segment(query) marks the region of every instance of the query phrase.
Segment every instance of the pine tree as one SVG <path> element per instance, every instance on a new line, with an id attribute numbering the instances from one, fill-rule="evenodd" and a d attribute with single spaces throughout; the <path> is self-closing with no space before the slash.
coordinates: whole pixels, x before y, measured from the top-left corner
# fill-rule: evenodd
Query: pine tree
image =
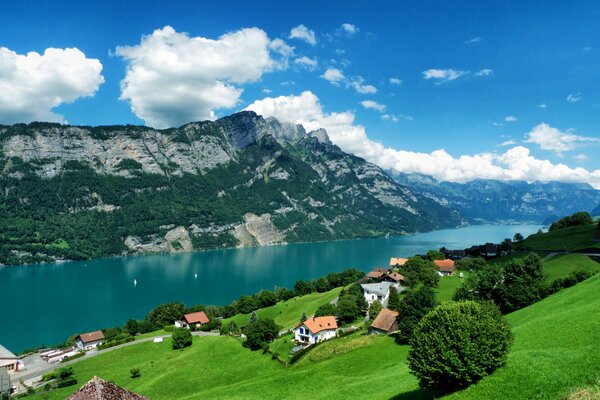
<path id="1" fill-rule="evenodd" d="M 400 298 L 397 289 L 393 287 L 391 287 L 389 293 L 387 308 L 394 311 L 397 311 L 399 307 L 400 302 Z"/>
<path id="2" fill-rule="evenodd" d="M 257 311 L 252 311 L 250 318 L 249 324 L 253 324 L 257 323 L 258 319 L 256 312 Z"/>
<path id="3" fill-rule="evenodd" d="M 307 320 L 307 317 L 305 313 L 303 313 L 300 320 L 301 323 Z"/>

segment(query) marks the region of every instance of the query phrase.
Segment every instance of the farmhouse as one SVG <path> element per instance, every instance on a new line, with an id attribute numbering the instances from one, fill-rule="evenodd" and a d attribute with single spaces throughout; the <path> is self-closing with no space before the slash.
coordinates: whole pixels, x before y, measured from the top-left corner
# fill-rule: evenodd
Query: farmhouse
<path id="1" fill-rule="evenodd" d="M 454 275 L 455 271 L 455 264 L 453 260 L 447 259 L 445 260 L 434 260 L 434 262 L 438 270 L 438 274 L 441 276 L 449 276 Z"/>
<path id="2" fill-rule="evenodd" d="M 204 324 L 208 323 L 210 318 L 206 315 L 204 311 L 190 313 L 183 316 L 183 321 L 175 321 L 175 327 L 182 328 L 188 328 L 192 327 L 199 328 Z"/>
<path id="3" fill-rule="evenodd" d="M 399 267 L 404 265 L 408 260 L 407 258 L 398 258 L 392 257 L 390 260 L 390 266 L 391 268 L 395 267 Z"/>
<path id="4" fill-rule="evenodd" d="M 330 339 L 337 336 L 337 330 L 338 326 L 334 316 L 324 316 L 320 317 L 313 317 L 297 324 L 293 331 L 294 331 L 294 339 L 300 343 L 313 344 L 322 341 Z"/>
<path id="5" fill-rule="evenodd" d="M 402 285 L 404 284 L 404 279 L 405 279 L 403 275 L 395 271 L 388 274 L 383 277 L 383 281 L 389 282 L 391 283 L 393 287 L 398 288 Z"/>
<path id="6" fill-rule="evenodd" d="M 399 314 L 398 312 L 383 308 L 379 313 L 369 328 L 369 332 L 372 334 L 388 334 L 397 331 L 398 327 L 397 318 Z"/>
<path id="7" fill-rule="evenodd" d="M 96 331 L 79 335 L 76 340 L 77 347 L 81 350 L 89 350 L 97 348 L 98 345 L 102 344 L 104 338 L 104 333 L 100 330 Z"/>
<path id="8" fill-rule="evenodd" d="M 135 393 L 126 390 L 111 382 L 105 381 L 95 376 L 78 390 L 66 399 L 69 400 L 113 400 L 117 399 L 122 400 L 148 400 L 148 399 Z"/>
<path id="9" fill-rule="evenodd" d="M 4 369 L 9 372 L 18 371 L 19 364 L 19 360 L 17 356 L 1 345 L 0 346 L 0 369 Z"/>
<path id="10" fill-rule="evenodd" d="M 361 284 L 361 289 L 366 300 L 369 306 L 375 301 L 379 301 L 386 306 L 389 295 L 389 290 L 392 284 L 389 282 L 378 282 L 380 283 Z"/>
<path id="11" fill-rule="evenodd" d="M 375 280 L 379 280 L 381 279 L 387 274 L 388 270 L 386 269 L 380 268 L 376 268 L 368 273 L 366 276 L 371 279 Z"/>

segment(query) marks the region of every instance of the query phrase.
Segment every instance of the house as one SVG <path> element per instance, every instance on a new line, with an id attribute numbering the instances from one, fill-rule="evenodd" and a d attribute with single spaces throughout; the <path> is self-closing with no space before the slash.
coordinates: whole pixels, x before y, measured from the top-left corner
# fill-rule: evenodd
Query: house
<path id="1" fill-rule="evenodd" d="M 375 319 L 370 326 L 369 331 L 372 334 L 388 334 L 397 331 L 398 327 L 397 318 L 399 314 L 398 312 L 383 308 L 379 313 Z"/>
<path id="2" fill-rule="evenodd" d="M 396 267 L 400 267 L 404 265 L 408 260 L 407 258 L 396 258 L 392 257 L 390 260 L 390 268 Z"/>
<path id="3" fill-rule="evenodd" d="M 498 248 L 499 246 L 494 244 L 488 243 L 485 246 L 485 251 L 484 253 L 486 257 L 495 257 L 499 255 L 498 252 L 499 254 Z"/>
<path id="4" fill-rule="evenodd" d="M 456 261 L 460 260 L 466 256 L 466 254 L 465 250 L 446 250 L 444 253 L 445 257 Z"/>
<path id="5" fill-rule="evenodd" d="M 337 336 L 337 330 L 338 326 L 334 316 L 323 316 L 321 317 L 313 317 L 297 324 L 293 330 L 294 332 L 294 338 L 298 343 L 312 344 L 333 338 Z"/>
<path id="6" fill-rule="evenodd" d="M 383 281 L 389 282 L 391 283 L 393 287 L 398 288 L 404 284 L 404 280 L 405 280 L 404 276 L 399 273 L 394 271 L 384 276 Z"/>
<path id="7" fill-rule="evenodd" d="M 0 369 L 4 369 L 9 373 L 19 371 L 19 359 L 17 356 L 1 345 L 0 346 Z"/>
<path id="8" fill-rule="evenodd" d="M 69 400 L 112 400 L 116 399 L 123 400 L 148 400 L 148 399 L 135 393 L 126 390 L 111 382 L 106 381 L 95 376 L 78 390 L 66 399 Z"/>
<path id="9" fill-rule="evenodd" d="M 369 306 L 375 301 L 379 301 L 386 306 L 389 295 L 389 290 L 392 284 L 389 282 L 378 282 L 380 283 L 375 283 L 361 284 L 361 289 L 366 300 Z"/>
<path id="10" fill-rule="evenodd" d="M 368 279 L 379 280 L 381 279 L 387 274 L 388 270 L 386 269 L 381 268 L 377 268 L 371 271 L 366 275 Z"/>
<path id="11" fill-rule="evenodd" d="M 434 262 L 438 270 L 438 274 L 441 276 L 449 276 L 454 275 L 455 271 L 455 263 L 454 261 L 449 259 L 444 259 L 446 260 L 434 260 Z"/>
<path id="12" fill-rule="evenodd" d="M 199 312 L 190 313 L 183 316 L 183 321 L 175 321 L 175 327 L 182 328 L 188 328 L 192 327 L 199 328 L 204 324 L 209 323 L 209 318 L 203 310 Z"/>
<path id="13" fill-rule="evenodd" d="M 96 331 L 79 335 L 76 340 L 77 347 L 81 350 L 89 350 L 96 349 L 98 345 L 102 344 L 104 340 L 104 333 L 100 330 Z"/>

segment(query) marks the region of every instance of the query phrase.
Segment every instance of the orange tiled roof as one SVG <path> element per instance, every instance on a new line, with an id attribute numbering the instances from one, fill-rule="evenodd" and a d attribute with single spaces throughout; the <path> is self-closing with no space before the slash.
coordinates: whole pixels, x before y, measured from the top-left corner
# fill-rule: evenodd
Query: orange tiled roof
<path id="1" fill-rule="evenodd" d="M 386 274 L 382 272 L 377 270 L 372 270 L 374 271 L 370 271 L 367 275 L 367 277 L 375 279 L 379 279 L 385 275 Z"/>
<path id="2" fill-rule="evenodd" d="M 406 258 L 396 258 L 392 257 L 390 260 L 390 266 L 402 266 L 409 260 Z"/>
<path id="3" fill-rule="evenodd" d="M 188 314 L 185 314 L 184 317 L 185 321 L 189 324 L 195 324 L 197 323 L 204 324 L 209 322 L 209 319 L 203 310 L 199 312 L 192 313 Z"/>
<path id="4" fill-rule="evenodd" d="M 101 330 L 88 333 L 81 334 L 79 337 L 83 343 L 88 343 L 102 340 L 104 339 L 104 335 L 102 331 Z"/>
<path id="5" fill-rule="evenodd" d="M 307 319 L 307 320 L 296 325 L 296 327 L 303 325 L 305 326 L 314 334 L 324 330 L 328 330 L 337 329 L 338 327 L 337 323 L 334 316 L 323 316 L 321 317 L 314 317 Z"/>
<path id="6" fill-rule="evenodd" d="M 399 314 L 398 312 L 383 308 L 380 312 L 375 319 L 371 325 L 372 328 L 387 332 L 389 332 L 395 322 L 397 317 Z"/>
<path id="7" fill-rule="evenodd" d="M 455 263 L 453 260 L 449 259 L 444 259 L 446 260 L 434 260 L 435 265 L 437 266 L 439 271 L 446 272 L 450 272 L 454 271 L 455 267 Z"/>
<path id="8" fill-rule="evenodd" d="M 388 278 L 389 277 L 393 280 L 397 282 L 404 281 L 404 279 L 405 279 L 403 275 L 397 272 L 393 272 L 389 274 L 388 273 Z"/>

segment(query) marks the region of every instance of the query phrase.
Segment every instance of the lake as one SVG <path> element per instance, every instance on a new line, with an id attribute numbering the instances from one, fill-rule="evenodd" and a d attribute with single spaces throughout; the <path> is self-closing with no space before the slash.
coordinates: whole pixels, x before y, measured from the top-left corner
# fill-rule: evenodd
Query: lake
<path id="1" fill-rule="evenodd" d="M 52 264 L 0 267 L 0 321 L 0 343 L 14 352 L 41 345 L 63 342 L 71 335 L 123 324 L 129 318 L 142 319 L 147 312 L 157 305 L 177 300 L 188 305 L 201 304 L 225 305 L 243 294 L 251 294 L 263 289 L 273 289 L 278 286 L 292 287 L 296 280 L 318 278 L 332 271 L 340 271 L 352 267 L 367 271 L 376 266 L 387 266 L 391 257 L 407 257 L 444 246 L 451 249 L 459 249 L 487 242 L 498 242 L 519 232 L 525 236 L 538 231 L 540 225 L 482 225 L 399 237 L 308 243 L 178 254 L 136 256 Z"/>

